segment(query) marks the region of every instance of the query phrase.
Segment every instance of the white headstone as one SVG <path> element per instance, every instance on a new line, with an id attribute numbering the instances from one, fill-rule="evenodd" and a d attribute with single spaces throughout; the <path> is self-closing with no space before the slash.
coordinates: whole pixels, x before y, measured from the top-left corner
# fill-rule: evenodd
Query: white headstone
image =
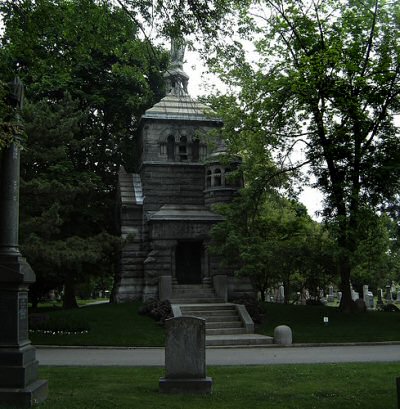
<path id="1" fill-rule="evenodd" d="M 363 299 L 365 302 L 368 307 L 369 302 L 368 287 L 368 285 L 363 285 Z"/>
<path id="2" fill-rule="evenodd" d="M 328 292 L 327 301 L 329 302 L 333 302 L 334 300 L 334 290 L 332 285 L 328 287 Z"/>
<path id="3" fill-rule="evenodd" d="M 359 293 L 353 290 L 352 291 L 352 300 L 355 301 L 359 299 Z"/>
<path id="4" fill-rule="evenodd" d="M 276 292 L 276 302 L 279 303 L 284 303 L 285 301 L 285 297 L 284 286 L 282 285 L 280 285 Z"/>

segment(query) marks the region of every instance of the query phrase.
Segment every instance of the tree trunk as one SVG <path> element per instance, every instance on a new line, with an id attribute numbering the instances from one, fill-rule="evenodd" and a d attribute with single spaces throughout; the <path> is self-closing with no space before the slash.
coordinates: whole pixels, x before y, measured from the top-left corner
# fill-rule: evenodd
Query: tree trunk
<path id="1" fill-rule="evenodd" d="M 350 264 L 346 256 L 345 259 L 340 261 L 340 272 L 341 280 L 340 287 L 342 294 L 340 305 L 340 310 L 345 313 L 353 313 L 356 309 L 355 303 L 352 298 L 350 282 L 350 272 L 351 274 Z"/>
<path id="2" fill-rule="evenodd" d="M 31 294 L 31 299 L 30 299 L 32 306 L 32 310 L 36 311 L 38 307 L 39 301 L 39 297 L 37 295 Z"/>
<path id="3" fill-rule="evenodd" d="M 68 274 L 64 287 L 63 308 L 65 309 L 69 309 L 78 308 L 78 305 L 76 300 L 75 289 L 75 285 L 74 280 L 72 274 Z"/>

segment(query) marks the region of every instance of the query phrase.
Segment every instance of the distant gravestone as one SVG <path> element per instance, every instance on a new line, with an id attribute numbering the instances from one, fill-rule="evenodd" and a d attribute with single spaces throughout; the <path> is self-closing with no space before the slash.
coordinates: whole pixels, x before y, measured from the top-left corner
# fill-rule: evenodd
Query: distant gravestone
<path id="1" fill-rule="evenodd" d="M 382 289 L 378 289 L 377 296 L 377 304 L 378 306 L 382 306 L 383 304 L 383 293 Z"/>
<path id="2" fill-rule="evenodd" d="M 374 296 L 372 292 L 370 291 L 368 291 L 368 297 L 367 308 L 370 309 L 374 309 Z"/>
<path id="3" fill-rule="evenodd" d="M 368 293 L 369 289 L 368 290 L 368 285 L 363 285 L 363 299 L 367 306 L 369 303 L 369 297 Z"/>
<path id="4" fill-rule="evenodd" d="M 205 339 L 205 320 L 201 318 L 186 316 L 182 316 L 166 320 L 166 328 L 165 365 L 165 377 L 160 378 L 159 385 L 160 392 L 165 393 L 184 393 L 207 394 L 212 392 L 212 378 L 206 376 Z"/>
<path id="5" fill-rule="evenodd" d="M 276 301 L 278 303 L 284 303 L 285 301 L 285 293 L 284 286 L 282 285 L 280 285 L 278 289 L 278 291 Z"/>
<path id="6" fill-rule="evenodd" d="M 300 296 L 300 304 L 302 305 L 306 305 L 307 303 L 308 295 L 308 291 L 303 289 L 303 290 Z"/>
<path id="7" fill-rule="evenodd" d="M 334 291 L 333 286 L 329 286 L 328 291 L 327 301 L 329 302 L 333 302 L 334 300 Z"/>
<path id="8" fill-rule="evenodd" d="M 392 303 L 392 302 L 391 286 L 390 285 L 386 285 L 385 290 L 386 290 L 385 293 L 385 301 L 388 303 Z"/>
<path id="9" fill-rule="evenodd" d="M 352 291 L 352 299 L 353 301 L 357 301 L 359 298 L 359 293 L 353 290 Z"/>

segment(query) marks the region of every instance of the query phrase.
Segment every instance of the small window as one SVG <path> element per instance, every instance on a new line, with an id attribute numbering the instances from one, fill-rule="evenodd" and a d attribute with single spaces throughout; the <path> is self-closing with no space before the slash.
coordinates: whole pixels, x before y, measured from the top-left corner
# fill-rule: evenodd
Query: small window
<path id="1" fill-rule="evenodd" d="M 183 161 L 187 160 L 188 157 L 187 152 L 187 140 L 186 136 L 181 136 L 179 144 L 179 156 L 181 161 Z"/>
<path id="2" fill-rule="evenodd" d="M 221 170 L 219 169 L 215 169 L 214 174 L 214 186 L 221 186 L 222 181 L 221 176 Z"/>
<path id="3" fill-rule="evenodd" d="M 226 168 L 225 171 L 225 186 L 234 186 L 234 178 L 231 172 L 233 171 L 229 168 Z"/>
<path id="4" fill-rule="evenodd" d="M 172 162 L 175 158 L 175 140 L 173 135 L 169 135 L 167 141 L 167 154 L 168 160 L 172 160 Z"/>
<path id="5" fill-rule="evenodd" d="M 208 170 L 207 173 L 206 182 L 207 188 L 210 188 L 212 184 L 212 174 L 211 170 Z"/>
<path id="6" fill-rule="evenodd" d="M 192 144 L 192 160 L 197 162 L 198 161 L 199 161 L 200 148 L 200 144 L 199 139 L 194 139 L 193 143 Z"/>
<path id="7" fill-rule="evenodd" d="M 160 143 L 160 155 L 164 157 L 167 155 L 167 144 L 165 143 Z"/>

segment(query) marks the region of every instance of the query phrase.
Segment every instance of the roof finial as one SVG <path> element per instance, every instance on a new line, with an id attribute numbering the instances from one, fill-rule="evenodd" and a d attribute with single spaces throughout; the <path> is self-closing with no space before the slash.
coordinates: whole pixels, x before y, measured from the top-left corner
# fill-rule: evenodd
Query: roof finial
<path id="1" fill-rule="evenodd" d="M 170 50 L 171 57 L 171 64 L 174 68 L 175 67 L 183 69 L 183 64 L 184 56 L 186 45 L 186 43 L 183 37 L 176 37 L 171 39 L 171 52 Z"/>
<path id="2" fill-rule="evenodd" d="M 188 91 L 187 89 L 189 77 L 183 70 L 184 56 L 186 44 L 184 37 L 180 36 L 171 38 L 171 52 L 170 50 L 171 61 L 168 69 L 164 76 L 166 79 L 167 93 L 177 95 L 187 95 Z"/>

